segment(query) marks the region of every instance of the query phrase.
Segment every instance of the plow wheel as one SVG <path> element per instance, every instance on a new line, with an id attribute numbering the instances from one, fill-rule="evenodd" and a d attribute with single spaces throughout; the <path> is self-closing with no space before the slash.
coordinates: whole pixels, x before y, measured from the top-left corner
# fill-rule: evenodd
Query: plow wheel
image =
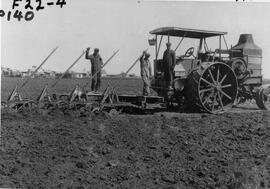
<path id="1" fill-rule="evenodd" d="M 188 87 L 186 95 L 187 100 L 192 107 L 197 109 L 196 110 L 209 112 L 210 113 L 216 113 L 223 112 L 230 105 L 232 105 L 237 95 L 237 79 L 232 69 L 227 65 L 223 63 L 214 63 L 204 67 L 200 72 L 198 71 L 193 72 L 187 79 L 193 82 L 187 81 L 187 85 L 192 83 L 192 86 L 186 86 Z"/>
<path id="2" fill-rule="evenodd" d="M 266 110 L 270 110 L 270 85 L 266 86 L 263 86 L 258 89 L 256 93 L 256 103 L 260 109 Z"/>

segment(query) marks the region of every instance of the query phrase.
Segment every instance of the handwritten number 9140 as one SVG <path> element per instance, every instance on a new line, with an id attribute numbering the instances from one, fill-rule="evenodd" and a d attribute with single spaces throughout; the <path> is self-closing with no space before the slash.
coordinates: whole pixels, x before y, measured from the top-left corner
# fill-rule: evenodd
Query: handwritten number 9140
<path id="1" fill-rule="evenodd" d="M 34 13 L 33 11 L 29 11 L 25 12 L 24 16 L 23 13 L 21 11 L 17 10 L 13 13 L 12 11 L 5 12 L 4 10 L 0 10 L 0 17 L 2 17 L 6 16 L 8 21 L 10 21 L 12 17 L 18 20 L 19 21 L 24 18 L 25 21 L 31 21 L 34 17 Z"/>

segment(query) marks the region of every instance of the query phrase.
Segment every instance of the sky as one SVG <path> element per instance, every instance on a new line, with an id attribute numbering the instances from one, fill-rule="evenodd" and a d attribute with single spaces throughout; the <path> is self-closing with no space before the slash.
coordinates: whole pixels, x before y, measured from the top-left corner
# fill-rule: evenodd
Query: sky
<path id="1" fill-rule="evenodd" d="M 228 32 L 226 39 L 229 46 L 237 44 L 240 33 L 252 33 L 255 43 L 263 49 L 263 56 L 262 65 L 264 78 L 270 78 L 270 3 L 247 3 L 225 2 L 189 2 L 134 0 L 66 0 L 67 4 L 62 8 L 58 6 L 47 7 L 43 10 L 36 12 L 33 20 L 28 22 L 24 21 L 19 22 L 13 18 L 9 22 L 5 19 L 1 18 L 1 66 L 7 67 L 20 70 L 26 70 L 34 65 L 38 66 L 57 45 L 59 48 L 55 53 L 46 63 L 43 68 L 60 72 L 64 72 L 80 55 L 87 47 L 96 48 L 100 48 L 100 54 L 104 60 L 108 59 L 118 48 L 119 52 L 105 68 L 107 74 L 116 74 L 127 70 L 130 66 L 141 54 L 144 49 L 148 49 L 151 55 L 151 60 L 154 60 L 154 47 L 148 45 L 148 39 L 153 37 L 148 32 L 154 29 L 166 26 L 172 26 L 186 28 L 211 30 Z M 82 58 L 73 69 L 75 71 L 90 71 L 90 61 Z M 198 46 L 197 41 L 192 41 L 189 39 L 185 39 L 176 54 L 181 55 L 191 46 Z M 12 0 L 1 0 L 3 10 L 11 10 Z M 212 38 L 209 47 L 214 50 L 219 46 Z M 130 72 L 139 75 L 139 64 Z M 178 42 L 175 38 L 172 45 L 174 49 Z M 165 48 L 165 42 L 160 49 L 162 53 Z M 49 0 L 43 0 L 44 3 Z"/>

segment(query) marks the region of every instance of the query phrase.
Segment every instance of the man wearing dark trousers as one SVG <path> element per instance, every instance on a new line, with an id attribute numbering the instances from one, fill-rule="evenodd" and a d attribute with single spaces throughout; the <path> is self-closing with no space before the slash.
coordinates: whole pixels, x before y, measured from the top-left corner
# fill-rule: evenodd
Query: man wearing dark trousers
<path id="1" fill-rule="evenodd" d="M 175 53 L 172 49 L 171 51 L 171 43 L 167 42 L 169 43 L 166 43 L 167 48 L 164 52 L 163 56 L 164 68 L 164 74 L 166 82 L 166 84 L 169 90 L 173 89 L 172 88 L 173 82 L 173 73 L 176 62 L 176 58 Z"/>
<path id="2" fill-rule="evenodd" d="M 94 53 L 90 55 L 89 54 L 89 49 L 91 48 L 87 48 L 86 53 L 85 59 L 90 59 L 91 63 L 91 73 L 93 77 L 92 78 L 91 90 L 96 92 L 97 91 L 100 89 L 101 81 L 101 68 L 103 64 L 103 62 L 101 56 L 99 54 L 99 49 L 97 48 L 94 49 Z"/>

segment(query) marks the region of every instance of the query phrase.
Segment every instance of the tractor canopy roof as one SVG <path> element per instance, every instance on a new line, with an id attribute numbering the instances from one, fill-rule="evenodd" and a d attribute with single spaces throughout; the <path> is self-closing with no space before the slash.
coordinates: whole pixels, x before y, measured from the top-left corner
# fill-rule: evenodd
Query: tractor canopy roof
<path id="1" fill-rule="evenodd" d="M 166 35 L 178 37 L 196 38 L 198 39 L 217 36 L 224 35 L 228 34 L 227 33 L 227 32 L 214 31 L 204 30 L 191 29 L 175 27 L 162 27 L 160 28 L 155 29 L 151 31 L 150 30 L 150 34 L 161 35 Z"/>

